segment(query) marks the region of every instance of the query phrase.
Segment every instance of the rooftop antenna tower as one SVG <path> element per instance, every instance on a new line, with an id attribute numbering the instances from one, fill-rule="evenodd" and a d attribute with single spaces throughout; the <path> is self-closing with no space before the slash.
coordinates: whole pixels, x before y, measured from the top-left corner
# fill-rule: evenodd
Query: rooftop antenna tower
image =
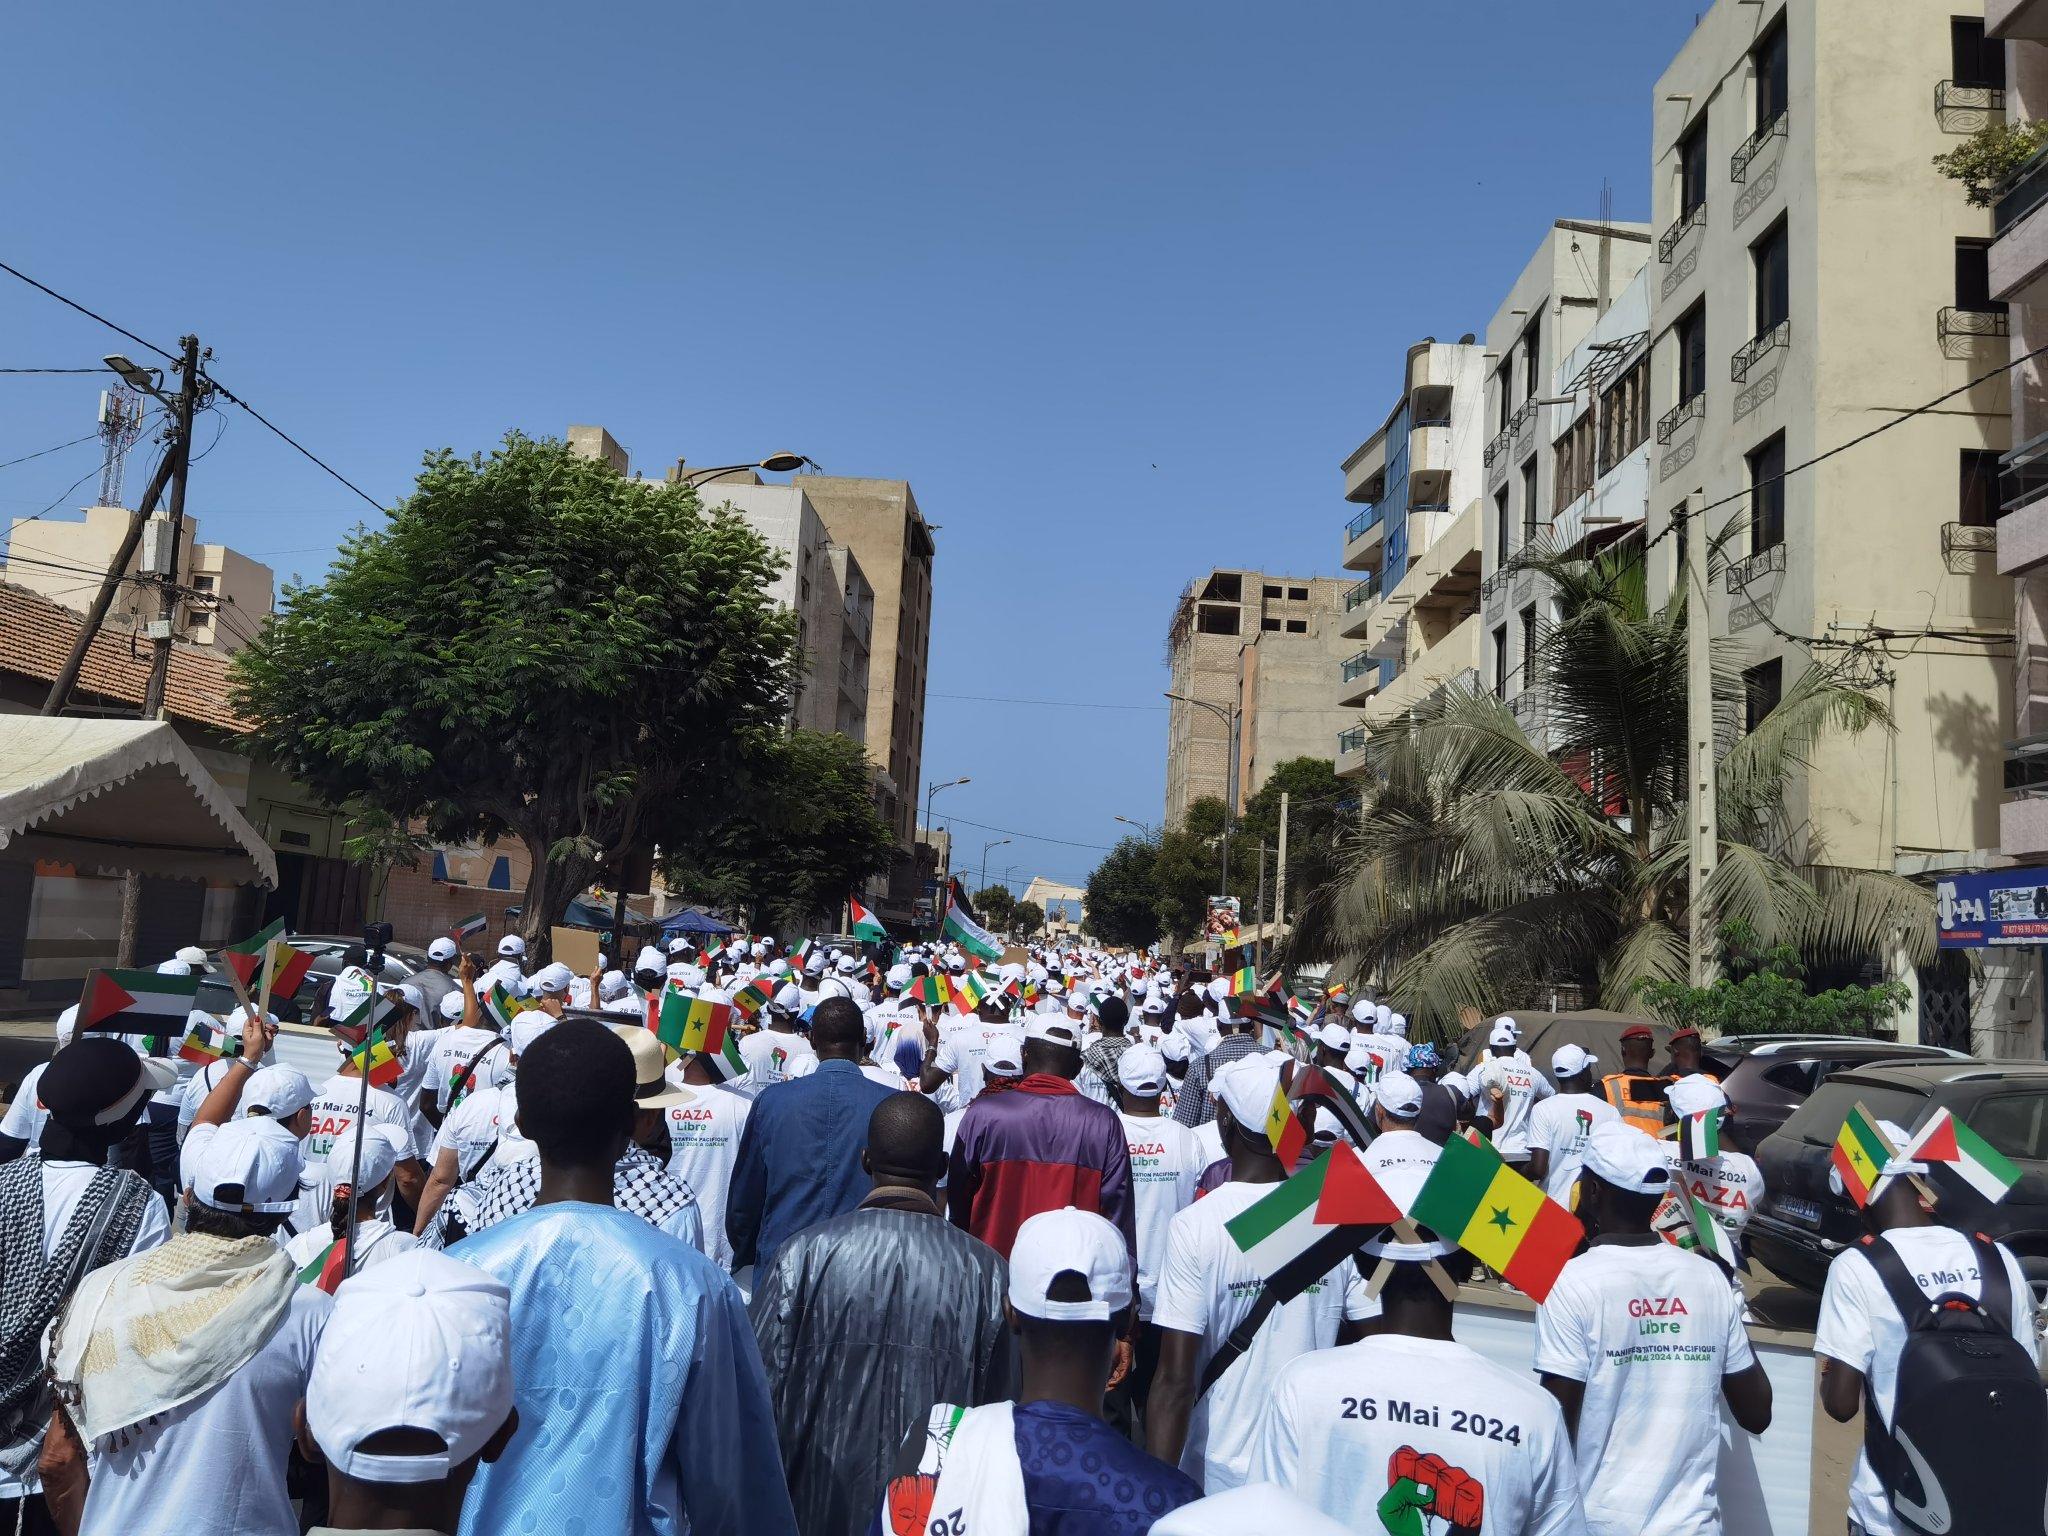
<path id="1" fill-rule="evenodd" d="M 103 464 L 97 505 L 108 507 L 122 507 L 123 481 L 126 454 L 140 436 L 144 412 L 139 394 L 124 382 L 101 392 L 99 410 L 99 432 L 103 445 Z"/>

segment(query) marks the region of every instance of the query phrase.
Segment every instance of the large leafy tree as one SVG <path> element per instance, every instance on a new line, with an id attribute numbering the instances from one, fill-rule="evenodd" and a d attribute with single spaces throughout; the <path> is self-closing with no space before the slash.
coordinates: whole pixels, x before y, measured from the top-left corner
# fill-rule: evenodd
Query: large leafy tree
<path id="1" fill-rule="evenodd" d="M 1525 562 L 1555 582 L 1559 617 L 1540 634 L 1530 676 L 1544 703 L 1548 750 L 1531 741 L 1504 702 L 1475 684 L 1447 686 L 1371 736 L 1362 823 L 1341 838 L 1338 872 L 1308 896 L 1288 956 L 1379 978 L 1408 1016 L 1440 1031 L 1454 1031 L 1461 1006 L 1490 1010 L 1533 994 L 1543 980 L 1575 981 L 1612 1007 L 1628 1007 L 1644 981 L 1677 980 L 1687 972 L 1688 842 L 1685 827 L 1686 614 L 1682 595 L 1654 612 L 1648 604 L 1641 555 L 1620 552 L 1588 562 L 1541 556 Z M 1703 892 L 1712 929 L 1737 921 L 1767 950 L 1789 945 L 1811 960 L 1839 964 L 1886 957 L 1896 945 L 1917 962 L 1933 952 L 1932 910 L 1926 891 L 1888 872 L 1820 866 L 1785 812 L 1785 789 L 1823 734 L 1889 729 L 1882 703 L 1817 668 L 1800 675 L 1756 728 L 1742 731 L 1740 650 L 1718 641 L 1713 659 L 1718 748 L 1719 864 Z"/>
<path id="2" fill-rule="evenodd" d="M 662 842 L 663 871 L 669 885 L 732 911 L 747 910 L 761 926 L 796 932 L 829 914 L 835 917 L 842 902 L 866 879 L 889 868 L 896 848 L 893 832 L 875 804 L 873 771 L 862 746 L 845 736 L 802 729 L 761 731 L 744 743 L 736 769 L 729 777 L 724 808 L 680 822 Z"/>
<path id="3" fill-rule="evenodd" d="M 973 894 L 972 906 L 980 922 L 997 932 L 1005 931 L 1010 925 L 1018 899 L 1006 886 L 988 885 Z"/>
<path id="4" fill-rule="evenodd" d="M 797 660 L 794 618 L 766 594 L 780 558 L 737 516 L 705 514 L 691 490 L 623 479 L 603 463 L 574 456 L 562 442 L 512 435 L 490 456 L 429 455 L 414 491 L 382 528 L 359 530 L 319 585 L 287 587 L 280 610 L 233 663 L 234 695 L 260 751 L 327 800 L 444 838 L 517 836 L 534 860 L 524 905 L 525 937 L 539 950 L 567 901 L 607 865 L 694 822 L 719 819 L 745 742 L 786 717 Z"/>
<path id="5" fill-rule="evenodd" d="M 1145 948 L 1160 939 L 1161 926 L 1155 898 L 1154 873 L 1159 850 L 1156 840 L 1127 834 L 1096 867 L 1087 881 L 1085 902 L 1090 931 L 1105 944 L 1116 947 Z"/>
<path id="6" fill-rule="evenodd" d="M 1361 801 L 1360 786 L 1337 777 L 1333 760 L 1306 756 L 1279 763 L 1259 792 L 1248 800 L 1234 832 L 1233 888 L 1242 891 L 1241 880 L 1245 867 L 1252 869 L 1256 896 L 1256 851 L 1261 843 L 1277 851 L 1280 841 L 1281 795 L 1288 795 L 1287 822 L 1289 912 L 1299 909 L 1303 893 L 1317 889 L 1335 875 L 1338 834 L 1356 821 Z M 1273 883 L 1278 877 L 1277 860 L 1269 862 L 1268 910 L 1277 910 Z M 1246 850 L 1241 860 L 1236 847 Z"/>
<path id="7" fill-rule="evenodd" d="M 1010 913 L 1010 924 L 1019 935 L 1027 939 L 1035 935 L 1045 926 L 1046 916 L 1042 907 L 1036 902 L 1025 900 L 1014 903 Z"/>

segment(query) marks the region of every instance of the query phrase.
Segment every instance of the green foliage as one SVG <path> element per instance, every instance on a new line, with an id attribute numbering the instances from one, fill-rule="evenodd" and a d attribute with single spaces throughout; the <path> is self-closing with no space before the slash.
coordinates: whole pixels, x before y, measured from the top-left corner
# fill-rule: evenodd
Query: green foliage
<path id="1" fill-rule="evenodd" d="M 1016 933 L 1027 939 L 1038 933 L 1045 926 L 1045 912 L 1038 903 L 1025 900 L 1016 902 L 1011 910 L 1010 925 Z"/>
<path id="2" fill-rule="evenodd" d="M 1246 853 L 1242 859 L 1233 848 L 1233 890 L 1255 899 L 1257 848 L 1262 842 L 1276 851 L 1269 863 L 1269 910 L 1282 917 L 1277 899 L 1280 794 L 1288 793 L 1288 914 L 1299 909 L 1303 894 L 1321 887 L 1335 876 L 1339 836 L 1356 824 L 1363 793 L 1357 784 L 1338 778 L 1333 760 L 1305 756 L 1277 764 L 1269 781 L 1248 802 L 1235 830 Z M 1253 886 L 1248 894 L 1241 883 L 1242 870 L 1253 871 Z"/>
<path id="3" fill-rule="evenodd" d="M 1933 165 L 1944 175 L 1963 184 L 1969 205 L 1986 208 L 1996 203 L 2003 182 L 2048 140 L 2048 118 L 2018 123 L 1992 122 L 1964 139 L 1953 149 L 1932 158 Z"/>
<path id="4" fill-rule="evenodd" d="M 1151 895 L 1157 922 L 1164 934 L 1185 938 L 1201 934 L 1206 917 L 1208 897 L 1217 893 L 1221 874 L 1219 839 L 1185 827 L 1164 829 L 1156 843 Z M 1198 800 L 1189 807 L 1188 821 L 1193 822 L 1205 801 Z M 1205 802 L 1219 807 L 1219 801 Z"/>
<path id="5" fill-rule="evenodd" d="M 999 885 L 988 885 L 971 897 L 973 907 L 983 925 L 997 932 L 1007 931 L 1012 922 L 1012 914 L 1017 904 L 1016 896 L 1006 887 Z"/>
<path id="6" fill-rule="evenodd" d="M 233 702 L 254 721 L 251 745 L 328 802 L 423 826 L 435 838 L 518 836 L 536 861 L 525 903 L 525 936 L 543 954 L 548 925 L 608 861 L 726 815 L 745 742 L 785 718 L 797 662 L 795 618 L 766 594 L 780 558 L 737 516 L 704 514 L 691 490 L 622 479 L 606 465 L 513 433 L 489 457 L 429 454 L 413 493 L 380 529 L 358 529 L 320 585 L 287 587 L 278 612 L 232 663 Z"/>
<path id="7" fill-rule="evenodd" d="M 1200 796 L 1189 803 L 1180 829 L 1200 839 L 1211 841 L 1220 838 L 1226 818 L 1225 802 L 1218 796 Z"/>
<path id="8" fill-rule="evenodd" d="M 862 746 L 839 734 L 795 729 L 762 732 L 746 742 L 739 770 L 731 777 L 726 811 L 717 818 L 680 826 L 662 846 L 664 876 L 671 886 L 730 911 L 745 909 L 757 915 L 757 926 L 797 932 L 836 911 L 850 890 L 891 866 L 897 848 L 893 831 L 876 806 L 872 768 Z"/>
<path id="9" fill-rule="evenodd" d="M 1144 949 L 1159 939 L 1162 930 L 1155 902 L 1154 875 L 1159 846 L 1153 840 L 1126 834 L 1091 874 L 1086 885 L 1086 902 L 1090 931 L 1106 946 Z"/>
<path id="10" fill-rule="evenodd" d="M 1644 980 L 1637 985 L 1640 998 L 1655 1015 L 1671 1025 L 1694 1027 L 1706 1034 L 1811 1033 L 1874 1035 L 1910 1003 L 1911 990 L 1901 982 L 1845 986 L 1812 993 L 1805 984 L 1806 968 L 1797 949 L 1790 945 L 1762 946 L 1746 923 L 1724 924 L 1721 934 L 1721 974 L 1710 987 L 1696 987 L 1679 980 Z"/>

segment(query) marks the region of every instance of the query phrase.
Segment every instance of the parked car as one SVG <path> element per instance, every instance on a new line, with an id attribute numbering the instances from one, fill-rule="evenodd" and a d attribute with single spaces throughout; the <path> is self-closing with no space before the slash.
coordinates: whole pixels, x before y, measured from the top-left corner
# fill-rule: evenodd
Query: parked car
<path id="1" fill-rule="evenodd" d="M 342 957 L 351 946 L 360 945 L 361 937 L 324 934 L 288 935 L 287 942 L 313 956 L 313 963 L 293 997 L 271 999 L 271 1012 L 283 1022 L 306 1022 L 312 1018 L 316 1003 L 343 968 Z M 232 985 L 217 952 L 210 955 L 196 1002 L 196 1007 L 219 1016 L 237 1007 Z M 424 950 L 405 944 L 391 944 L 385 948 L 380 979 L 388 983 L 402 982 L 427 964 Z"/>
<path id="2" fill-rule="evenodd" d="M 1940 1107 L 1948 1108 L 2020 1168 L 2023 1177 L 2001 1202 L 1993 1206 L 1945 1175 L 1935 1173 L 1945 1223 L 1987 1234 L 2007 1244 L 2020 1260 L 2038 1308 L 2048 1304 L 2048 1063 L 1962 1060 L 1888 1062 L 1841 1071 L 1823 1080 L 1778 1131 L 1755 1148 L 1767 1189 L 1746 1230 L 1750 1253 L 1780 1278 L 1815 1292 L 1822 1289 L 1831 1259 L 1863 1235 L 1859 1214 L 1852 1201 L 1829 1185 L 1830 1152 L 1848 1113 L 1860 1103 L 1870 1115 L 1914 1131 Z"/>
<path id="3" fill-rule="evenodd" d="M 1969 1061 L 1967 1054 L 1940 1047 L 1884 1041 L 1862 1036 L 1805 1034 L 1724 1036 L 1708 1043 L 1702 1051 L 1707 1070 L 1720 1077 L 1746 1144 L 1754 1146 L 1783 1126 L 1823 1080 L 1837 1072 L 1889 1061 Z"/>

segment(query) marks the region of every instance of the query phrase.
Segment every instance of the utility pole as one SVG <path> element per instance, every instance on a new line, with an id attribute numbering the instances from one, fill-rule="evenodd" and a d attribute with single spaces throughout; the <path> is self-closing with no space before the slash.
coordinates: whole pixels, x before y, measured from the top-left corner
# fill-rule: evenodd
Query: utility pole
<path id="1" fill-rule="evenodd" d="M 1697 522 L 1700 491 L 1687 498 L 1679 514 L 1684 520 L 1680 530 L 1687 631 L 1687 717 L 1688 827 L 1690 836 L 1688 906 L 1690 978 L 1694 986 L 1707 986 L 1714 968 L 1713 941 L 1707 918 L 1705 891 L 1718 860 L 1717 784 L 1705 530 Z"/>
<path id="2" fill-rule="evenodd" d="M 1289 792 L 1282 790 L 1280 800 L 1279 826 L 1273 911 L 1275 924 L 1284 924 L 1286 920 L 1286 908 L 1288 848 Z"/>
<path id="3" fill-rule="evenodd" d="M 61 715 L 91 645 L 102 625 L 140 543 L 145 524 L 167 484 L 178 455 L 175 439 L 169 442 L 137 510 L 131 513 L 128 528 L 115 552 L 100 587 L 81 624 L 66 661 L 54 681 L 39 713 L 45 717 Z"/>
<path id="4" fill-rule="evenodd" d="M 1264 935 L 1266 896 L 1266 863 L 1267 845 L 1261 840 L 1259 850 L 1259 868 L 1257 894 L 1255 901 L 1255 917 L 1259 927 L 1258 937 L 1255 941 L 1255 967 L 1263 970 L 1265 940 Z"/>

